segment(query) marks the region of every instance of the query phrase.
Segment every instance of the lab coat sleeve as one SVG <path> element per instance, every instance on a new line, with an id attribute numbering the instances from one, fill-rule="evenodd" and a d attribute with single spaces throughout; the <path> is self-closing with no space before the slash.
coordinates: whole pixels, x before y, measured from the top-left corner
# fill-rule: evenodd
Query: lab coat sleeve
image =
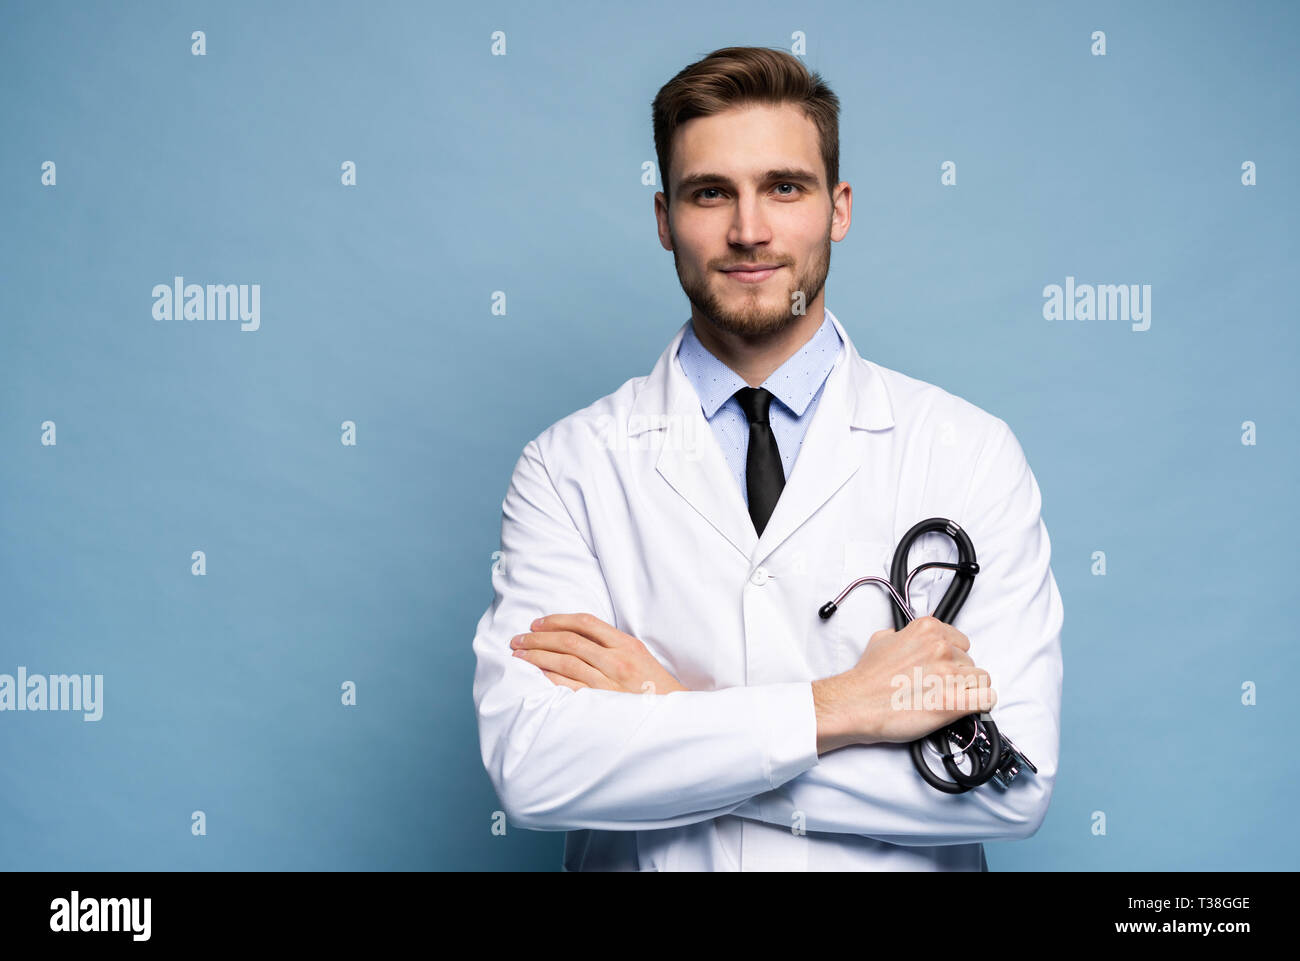
<path id="1" fill-rule="evenodd" d="M 537 666 L 512 655 L 511 637 L 528 631 L 532 620 L 546 614 L 588 612 L 611 624 L 618 623 L 600 565 L 557 492 L 535 439 L 520 456 L 503 504 L 500 560 L 492 569 L 493 601 L 478 623 L 473 646 L 477 661 L 473 689 L 483 762 L 510 823 L 537 830 L 638 830 L 671 827 L 714 818 L 754 795 L 769 790 L 817 763 L 815 717 L 810 683 L 802 682 L 659 695 L 570 688 L 552 683 Z"/>
<path id="2" fill-rule="evenodd" d="M 998 700 L 991 713 L 998 726 L 1037 768 L 1037 775 L 1025 770 L 1005 791 L 992 781 L 959 795 L 948 795 L 928 785 L 915 770 L 906 744 L 853 745 L 821 756 L 820 763 L 776 790 L 759 795 L 732 811 L 734 815 L 790 827 L 797 812 L 802 812 L 807 831 L 855 833 L 901 845 L 941 845 L 1027 838 L 1036 832 L 1045 818 L 1057 773 L 1063 668 L 1059 643 L 1064 609 L 1050 566 L 1050 539 L 1040 515 L 1041 494 L 1018 441 L 1004 422 L 998 418 L 977 459 L 963 525 L 972 540 L 981 569 L 954 624 L 970 639 L 970 654 L 976 665 L 988 671 Z M 929 750 L 926 755 L 935 772 L 950 779 Z"/>

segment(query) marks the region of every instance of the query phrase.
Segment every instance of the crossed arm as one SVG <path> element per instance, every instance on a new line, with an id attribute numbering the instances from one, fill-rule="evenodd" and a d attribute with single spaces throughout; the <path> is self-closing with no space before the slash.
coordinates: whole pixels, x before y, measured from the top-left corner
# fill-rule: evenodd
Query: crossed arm
<path id="1" fill-rule="evenodd" d="M 1048 564 L 1049 543 L 1039 516 L 1039 492 L 1018 445 L 1004 425 L 977 469 L 967 527 L 978 545 L 987 603 L 963 608 L 963 629 L 972 637 L 972 656 L 992 674 L 999 698 L 995 718 L 1040 769 L 1004 793 L 991 786 L 952 797 L 933 790 L 913 770 L 905 744 L 851 745 L 819 755 L 813 683 L 795 682 L 701 692 L 688 691 L 649 654 L 637 639 L 614 628 L 612 605 L 599 565 L 552 482 L 535 441 L 524 448 L 503 505 L 503 568 L 493 571 L 494 601 L 477 626 L 475 694 L 484 764 L 513 824 L 543 830 L 641 830 L 671 827 L 731 814 L 789 827 L 797 813 L 808 831 L 857 833 L 901 844 L 952 844 L 1030 836 L 1045 814 L 1056 772 L 1060 686 L 1060 601 Z"/>

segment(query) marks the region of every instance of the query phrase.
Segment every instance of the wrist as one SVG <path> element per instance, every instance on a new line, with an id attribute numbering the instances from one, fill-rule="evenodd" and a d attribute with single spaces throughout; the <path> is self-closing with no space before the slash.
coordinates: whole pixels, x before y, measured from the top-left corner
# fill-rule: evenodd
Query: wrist
<path id="1" fill-rule="evenodd" d="M 865 730 L 854 710 L 854 700 L 845 682 L 847 674 L 841 674 L 811 682 L 817 728 L 817 751 L 819 755 L 853 744 L 868 743 Z"/>

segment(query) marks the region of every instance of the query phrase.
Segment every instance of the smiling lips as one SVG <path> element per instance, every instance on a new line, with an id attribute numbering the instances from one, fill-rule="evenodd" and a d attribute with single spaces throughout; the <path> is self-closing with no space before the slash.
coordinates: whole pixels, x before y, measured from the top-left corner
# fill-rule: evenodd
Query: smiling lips
<path id="1" fill-rule="evenodd" d="M 754 284 L 762 282 L 782 268 L 782 265 L 763 265 L 744 265 L 724 269 L 730 278 L 746 284 Z"/>

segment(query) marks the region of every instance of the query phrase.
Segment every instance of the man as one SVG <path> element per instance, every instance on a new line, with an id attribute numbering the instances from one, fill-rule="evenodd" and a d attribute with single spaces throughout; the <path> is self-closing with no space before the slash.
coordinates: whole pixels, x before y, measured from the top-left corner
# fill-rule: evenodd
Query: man
<path id="1" fill-rule="evenodd" d="M 567 832 L 565 870 L 987 870 L 982 841 L 1028 838 L 1044 819 L 1058 767 L 1062 613 L 1036 481 L 1008 425 L 955 395 L 863 359 L 823 299 L 831 244 L 850 229 L 852 188 L 838 180 L 838 99 L 788 53 L 758 48 L 726 48 L 681 71 L 655 97 L 653 128 L 664 190 L 654 198 L 660 241 L 672 254 L 692 312 L 652 371 L 555 424 L 525 446 L 503 503 L 501 560 L 493 572 L 494 601 L 477 626 L 474 693 L 484 763 L 511 824 Z M 956 521 L 972 538 L 981 568 L 954 626 L 924 615 L 895 632 L 885 590 L 863 585 L 826 621 L 817 609 L 866 573 L 884 576 L 895 544 L 916 522 L 936 515 Z M 913 767 L 908 742 L 995 705 L 993 719 L 1037 768 L 1003 789 L 992 782 L 955 796 L 930 787 Z M 915 578 L 910 599 L 919 615 L 932 609 L 952 575 L 931 569 Z M 935 531 L 918 540 L 908 564 L 957 559 L 953 542 Z M 896 696 L 914 679 L 963 679 L 937 699 Z"/>

